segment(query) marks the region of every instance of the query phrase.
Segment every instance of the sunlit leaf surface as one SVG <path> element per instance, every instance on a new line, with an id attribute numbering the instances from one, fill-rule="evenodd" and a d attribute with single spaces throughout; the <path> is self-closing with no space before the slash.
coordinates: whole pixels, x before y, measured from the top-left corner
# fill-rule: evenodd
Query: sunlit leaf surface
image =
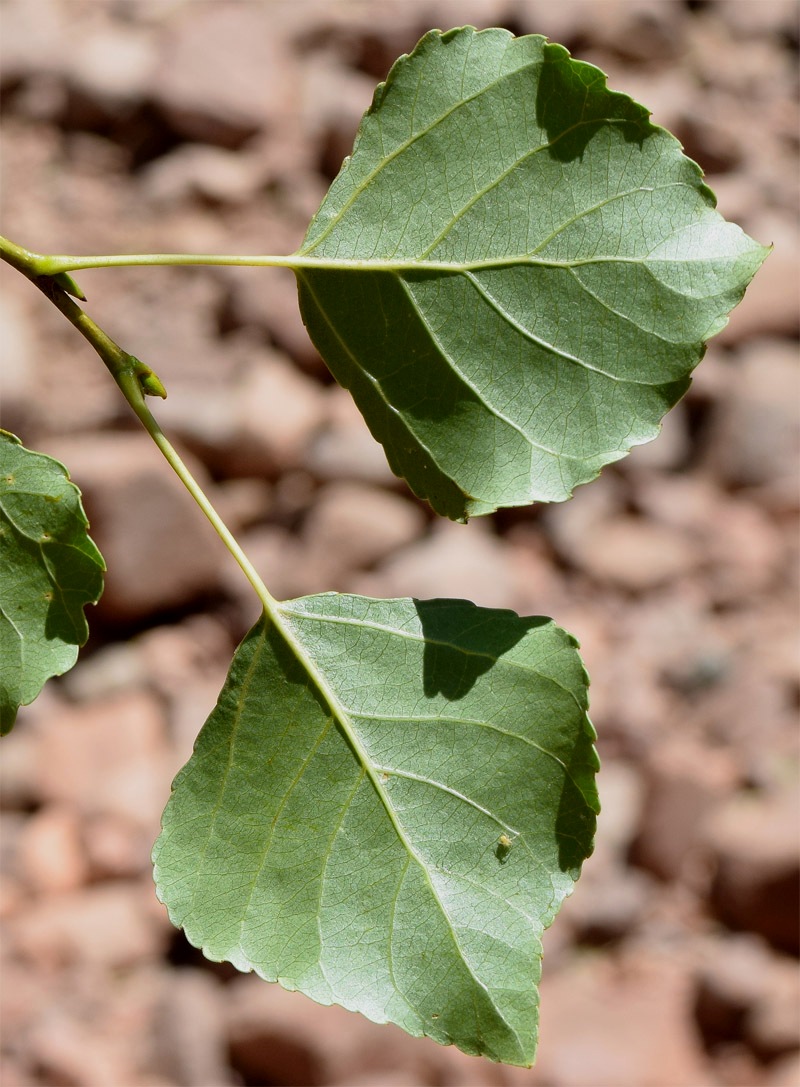
<path id="1" fill-rule="evenodd" d="M 377 600 L 327 593 L 281 604 L 278 626 L 263 618 L 242 642 L 217 705 L 199 736 L 193 757 L 177 778 L 154 855 L 158 890 L 174 921 L 213 960 L 226 960 L 326 1003 L 333 1002 L 477 1054 L 516 1064 L 531 1064 L 535 1050 L 542 930 L 551 922 L 592 847 L 596 811 L 594 734 L 586 714 L 586 676 L 573 639 L 547 619 L 479 608 L 463 600 Z"/>
<path id="2" fill-rule="evenodd" d="M 559 501 L 636 445 L 654 439 L 663 416 L 683 394 L 708 338 L 719 331 L 767 252 L 715 211 L 713 196 L 672 135 L 651 123 L 646 108 L 607 88 L 604 74 L 539 36 L 514 38 L 506 31 L 464 29 L 426 34 L 412 54 L 397 61 L 362 122 L 354 147 L 310 226 L 299 254 L 316 262 L 297 270 L 302 313 L 312 339 L 339 382 L 350 390 L 394 469 L 440 513 L 456 519 L 538 501 Z"/>

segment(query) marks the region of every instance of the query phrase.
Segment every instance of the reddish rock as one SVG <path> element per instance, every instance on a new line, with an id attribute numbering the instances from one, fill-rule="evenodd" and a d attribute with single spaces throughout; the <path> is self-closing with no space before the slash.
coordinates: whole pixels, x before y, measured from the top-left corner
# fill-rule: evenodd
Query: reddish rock
<path id="1" fill-rule="evenodd" d="M 665 60 L 680 55 L 686 27 L 685 13 L 676 5 L 664 5 L 655 0 L 606 0 L 601 6 L 592 0 L 571 0 L 570 4 L 549 4 L 536 8 L 523 4 L 515 11 L 515 22 L 524 33 L 540 33 L 571 48 L 578 42 L 582 45 L 580 56 L 584 60 L 587 51 L 585 42 L 596 46 L 615 60 L 620 57 L 651 62 L 648 66 L 656 79 Z M 629 89 L 617 77 L 610 83 L 616 90 Z M 624 71 L 630 70 L 635 79 L 638 67 L 625 64 Z M 647 96 L 634 96 L 649 104 Z M 592 63 L 600 63 L 600 58 L 593 56 Z M 602 63 L 603 70 L 607 71 L 611 65 Z"/>
<path id="2" fill-rule="evenodd" d="M 713 1060 L 714 1084 L 723 1084 L 727 1087 L 763 1087 L 767 1082 L 768 1073 L 743 1043 L 733 1042 L 713 1054 Z"/>
<path id="3" fill-rule="evenodd" d="M 22 303 L 7 291 L 0 300 L 0 334 L 3 346 L 3 384 L 4 428 L 9 430 L 14 424 L 15 413 L 25 412 L 24 400 L 33 394 L 35 375 L 34 344 L 31 322 Z"/>
<path id="4" fill-rule="evenodd" d="M 237 532 L 244 528 L 264 521 L 273 509 L 273 488 L 265 479 L 251 477 L 227 480 L 219 485 L 216 506 L 220 515 L 229 528 Z"/>
<path id="5" fill-rule="evenodd" d="M 800 814 L 797 794 L 789 791 L 766 796 L 738 794 L 718 811 L 706 829 L 705 841 L 715 860 L 716 870 L 712 887 L 712 905 L 717 916 L 730 927 L 760 934 L 777 948 L 797 954 L 800 949 L 800 851 Z"/>
<path id="6" fill-rule="evenodd" d="M 40 744 L 41 757 L 37 770 L 37 792 L 42 800 L 69 805 L 87 816 L 115 815 L 138 833 L 142 865 L 147 863 L 149 844 L 158 832 L 160 813 L 169 791 L 171 768 L 164 716 L 158 701 L 146 693 L 125 693 L 94 703 L 66 709 L 56 718 L 49 719 Z"/>
<path id="7" fill-rule="evenodd" d="M 534 1081 L 554 1087 L 691 1087 L 714 1081 L 688 1017 L 691 998 L 690 980 L 679 963 L 668 957 L 643 952 L 623 965 L 586 957 L 554 977 L 545 974 L 541 989 L 541 1040 Z M 508 1069 L 508 1083 L 521 1087 L 531 1081 L 531 1073 Z"/>
<path id="8" fill-rule="evenodd" d="M 639 830 L 631 849 L 632 861 L 666 880 L 677 879 L 697 861 L 703 840 L 704 825 L 721 799 L 725 797 L 737 781 L 739 772 L 736 763 L 726 751 L 699 745 L 695 742 L 676 737 L 654 746 L 644 770 L 644 800 Z"/>
<path id="9" fill-rule="evenodd" d="M 143 896 L 152 896 L 151 885 L 122 881 L 51 896 L 34 904 L 7 924 L 7 936 L 18 954 L 35 969 L 50 970 L 78 964 L 84 968 L 123 969 L 158 955 L 164 947 L 164 927 L 153 920 Z"/>
<path id="10" fill-rule="evenodd" d="M 707 1045 L 712 1048 L 723 1043 L 741 1039 L 746 1019 L 758 1001 L 763 999 L 768 987 L 770 960 L 770 952 L 761 939 L 748 935 L 736 935 L 710 941 L 701 947 L 697 975 L 697 990 L 695 1000 L 695 1016 Z"/>
<path id="11" fill-rule="evenodd" d="M 175 626 L 158 626 L 146 632 L 136 639 L 135 648 L 151 687 L 168 699 L 172 700 L 184 693 L 193 682 L 206 676 L 215 667 L 224 667 L 226 658 L 232 654 L 234 646 L 230 631 L 216 615 L 204 614 L 190 618 Z"/>
<path id="12" fill-rule="evenodd" d="M 800 417 L 795 407 L 800 400 L 800 369 L 796 345 L 790 341 L 759 339 L 744 347 L 727 368 L 727 382 L 712 422 L 706 457 L 707 465 L 727 483 L 739 486 L 755 486 L 771 483 L 794 474 L 800 448 Z"/>
<path id="13" fill-rule="evenodd" d="M 63 685 L 71 700 L 79 702 L 91 702 L 116 696 L 147 684 L 148 678 L 140 655 L 132 643 L 117 643 L 104 646 L 88 658 L 79 657 L 79 666 L 66 674 Z"/>
<path id="14" fill-rule="evenodd" d="M 234 1082 L 228 1063 L 225 1027 L 225 995 L 220 983 L 209 974 L 196 969 L 182 969 L 164 979 L 154 1025 L 156 1062 L 169 1076 L 171 1082 L 189 1085 L 205 1084 L 223 1087 Z"/>
<path id="15" fill-rule="evenodd" d="M 187 138 L 234 149 L 267 126 L 273 126 L 289 113 L 292 96 L 297 93 L 294 71 L 287 53 L 283 50 L 269 9 L 260 5 L 211 5 L 195 8 L 172 21 L 167 34 L 161 38 L 159 56 L 150 90 L 152 97 L 177 131 Z"/>
<path id="16" fill-rule="evenodd" d="M 751 1011 L 746 1024 L 746 1036 L 752 1048 L 762 1060 L 771 1061 L 796 1050 L 800 1044 L 800 976 L 796 960 L 785 956 L 772 956 L 767 975 L 767 984 Z"/>
<path id="17" fill-rule="evenodd" d="M 580 552 L 579 562 L 582 569 L 592 578 L 635 592 L 643 592 L 692 572 L 699 563 L 699 554 L 691 539 L 679 531 L 657 526 L 639 517 L 621 515 L 612 519 L 598 523 L 584 542 Z"/>
<path id="18" fill-rule="evenodd" d="M 337 1010 L 322 1009 L 298 994 L 290 994 L 255 977 L 235 979 L 229 988 L 226 1004 L 231 1065 L 240 1076 L 251 1082 L 269 1077 L 282 1084 L 305 1084 L 311 1087 L 328 1082 L 330 1061 L 337 1059 L 327 1043 L 332 1043 L 337 1050 L 348 1045 L 349 1030 L 343 1029 L 335 1036 L 324 1028 L 331 1011 L 336 1019 Z"/>
<path id="19" fill-rule="evenodd" d="M 0 806 L 5 814 L 20 810 L 32 810 L 40 801 L 37 784 L 40 761 L 40 739 L 38 726 L 52 714 L 60 712 L 63 708 L 63 703 L 56 693 L 52 684 L 46 684 L 39 696 L 30 706 L 20 708 L 14 730 L 2 738 L 2 757 L 0 761 Z"/>
<path id="20" fill-rule="evenodd" d="M 306 469 L 293 469 L 282 474 L 275 484 L 273 491 L 273 502 L 270 519 L 277 524 L 295 526 L 306 517 L 315 500 L 318 488 L 314 479 Z"/>
<path id="21" fill-rule="evenodd" d="M 800 1055 L 791 1055 L 772 1064 L 767 1082 L 768 1087 L 796 1087 L 800 1080 Z"/>
<path id="22" fill-rule="evenodd" d="M 615 518 L 624 508 L 625 496 L 621 482 L 615 475 L 606 472 L 593 481 L 590 486 L 576 488 L 573 498 L 566 502 L 547 506 L 543 513 L 544 527 L 558 555 L 572 565 L 581 566 L 591 545 L 590 541 L 597 527 Z"/>
<path id="23" fill-rule="evenodd" d="M 421 535 L 426 523 L 425 515 L 418 506 L 404 498 L 377 488 L 354 482 L 331 483 L 321 490 L 303 526 L 301 538 L 312 566 L 323 574 L 322 582 L 316 588 L 320 591 L 343 588 L 343 584 L 337 584 L 348 571 L 367 568 L 401 550 Z"/>
<path id="24" fill-rule="evenodd" d="M 776 954 L 758 937 L 743 934 L 710 940 L 700 948 L 695 1005 L 695 1014 L 707 1046 L 713 1050 L 744 1039 L 761 1061 L 773 1060 L 790 1052 L 800 1044 L 800 974 L 795 961 L 786 956 Z"/>
<path id="25" fill-rule="evenodd" d="M 19 867 L 24 880 L 34 892 L 43 895 L 75 890 L 87 880 L 88 870 L 80 820 L 74 810 L 64 805 L 55 804 L 44 807 L 27 820 L 19 845 Z"/>
<path id="26" fill-rule="evenodd" d="M 322 148 L 321 163 L 323 173 L 332 178 L 338 173 L 344 158 L 352 153 L 354 138 L 362 116 L 371 103 L 375 85 L 375 78 L 347 67 L 323 54 L 318 63 L 311 66 L 305 76 L 304 120 L 306 128 Z"/>
<path id="27" fill-rule="evenodd" d="M 279 355 L 262 353 L 235 389 L 235 416 L 238 447 L 234 455 L 241 471 L 245 466 L 251 474 L 273 474 L 301 464 L 311 440 L 326 418 L 326 396 L 323 388 Z"/>
<path id="28" fill-rule="evenodd" d="M 760 198 L 761 188 L 751 173 L 739 170 L 733 172 L 708 176 L 705 180 L 717 198 L 717 209 L 727 221 L 740 223 L 745 221 Z M 708 356 L 703 359 L 704 370 Z"/>
<path id="29" fill-rule="evenodd" d="M 66 1013 L 53 1010 L 45 1013 L 36 1025 L 28 1041 L 31 1062 L 41 1077 L 38 1081 L 50 1084 L 67 1084 L 71 1087 L 106 1087 L 110 1084 L 135 1083 L 139 1078 L 139 1069 L 131 1065 L 125 1052 L 113 1039 L 105 1037 L 93 1025 L 78 1023 Z"/>
<path id="30" fill-rule="evenodd" d="M 170 714 L 171 755 L 169 772 L 171 777 L 188 761 L 191 756 L 198 733 L 216 704 L 232 659 L 232 652 L 219 660 L 205 676 L 194 679 L 191 683 L 173 703 Z M 258 605 L 249 601 L 252 623 L 258 616 Z"/>
<path id="31" fill-rule="evenodd" d="M 398 1077 L 406 1084 L 439 1084 L 457 1087 L 500 1085 L 505 1080 L 495 1073 L 496 1066 L 442 1047 L 427 1039 L 412 1039 L 393 1025 L 379 1025 L 337 1006 L 320 1006 L 303 996 L 253 977 L 238 978 L 228 986 L 226 1008 L 232 1066 L 241 1077 L 250 1082 L 269 1081 L 304 1087 L 326 1084 L 348 1085 L 357 1082 L 383 1083 L 383 1077 Z"/>
<path id="32" fill-rule="evenodd" d="M 255 157 L 239 152 L 197 144 L 183 144 L 167 155 L 157 159 L 148 166 L 143 179 L 148 195 L 156 204 L 173 205 L 197 197 L 223 205 L 237 205 L 253 198 L 265 179 L 262 164 Z"/>
<path id="33" fill-rule="evenodd" d="M 362 576 L 355 584 L 356 591 L 378 596 L 413 596 L 421 598 L 452 597 L 469 599 L 483 607 L 510 608 L 515 607 L 514 579 L 504 560 L 504 551 L 500 541 L 482 521 L 473 521 L 467 526 L 440 521 L 435 524 L 430 534 L 384 562 L 372 574 Z"/>
<path id="34" fill-rule="evenodd" d="M 589 5 L 593 10 L 592 38 L 599 48 L 633 61 L 660 62 L 678 59 L 685 48 L 685 36 L 687 28 L 687 14 L 683 6 L 661 3 L 657 0 L 606 0 L 601 9 L 594 5 Z"/>
<path id="35" fill-rule="evenodd" d="M 550 545 L 541 527 L 537 524 L 523 523 L 510 526 L 504 537 L 507 563 L 515 584 L 516 609 L 523 614 L 563 615 L 572 601 L 568 586 L 568 577 L 554 563 Z M 581 631 L 581 646 L 591 643 L 597 619 L 584 614 L 585 624 Z"/>
<path id="36" fill-rule="evenodd" d="M 789 35 L 797 33 L 797 6 L 794 0 L 759 0 L 758 4 L 736 4 L 725 10 L 725 18 L 736 33 L 749 42 L 753 36 L 770 35 L 777 37 L 782 34 Z"/>
<path id="37" fill-rule="evenodd" d="M 26 816 L 13 812 L 4 812 L 2 816 L 2 834 L 0 841 L 0 918 L 11 917 L 18 909 L 24 909 L 31 890 L 25 882 L 21 855 L 27 821 Z"/>
<path id="38" fill-rule="evenodd" d="M 706 521 L 705 530 L 707 559 L 709 567 L 707 582 L 713 600 L 717 603 L 728 603 L 741 606 L 744 599 L 762 596 L 784 579 L 788 567 L 786 548 L 778 526 L 756 504 L 731 499 L 720 504 L 713 525 Z"/>
<path id="39" fill-rule="evenodd" d="M 719 509 L 725 498 L 715 480 L 704 475 L 689 473 L 670 475 L 643 473 L 633 481 L 633 492 L 637 508 L 648 518 L 672 527 L 697 535 L 703 532 L 713 531 L 713 525 Z"/>
<path id="40" fill-rule="evenodd" d="M 84 35 L 69 50 L 65 50 L 65 73 L 73 89 L 77 91 L 105 115 L 117 116 L 131 110 L 148 96 L 155 62 L 154 36 L 130 25 L 99 25 L 91 32 Z"/>
<path id="41" fill-rule="evenodd" d="M 0 1056 L 0 1081 L 6 1087 L 31 1087 L 35 1082 L 31 1073 L 25 1066 L 25 1062 L 21 1057 L 5 1056 Z"/>
<path id="42" fill-rule="evenodd" d="M 656 883 L 643 872 L 617 865 L 595 866 L 590 858 L 584 866 L 578 892 L 568 899 L 563 908 L 563 923 L 569 925 L 577 941 L 585 944 L 604 945 L 633 935 L 645 919 L 650 905 L 659 892 Z"/>
<path id="43" fill-rule="evenodd" d="M 699 115 L 689 102 L 672 130 L 683 146 L 684 153 L 698 163 L 705 172 L 712 175 L 724 175 L 740 172 L 747 156 L 748 146 L 747 141 L 748 131 L 736 123 L 736 115 L 727 108 L 728 102 L 711 99 L 707 113 Z"/>
<path id="44" fill-rule="evenodd" d="M 306 465 L 318 478 L 326 480 L 351 479 L 371 483 L 395 485 L 397 480 L 389 467 L 383 448 L 371 435 L 364 420 L 349 393 L 336 385 L 328 391 L 328 421 L 315 437 L 308 451 Z"/>
<path id="45" fill-rule="evenodd" d="M 6 932 L 3 942 L 3 955 L 0 963 L 3 983 L 0 989 L 0 1012 L 3 1024 L 3 1051 L 24 1058 L 28 1055 L 24 1041 L 31 1026 L 42 1012 L 43 990 L 52 978 L 31 968 L 31 964 L 22 960 L 16 953 Z M 0 1077 L 0 1082 L 5 1086 L 5 1080 Z"/>
<path id="46" fill-rule="evenodd" d="M 673 131 L 678 127 L 681 117 L 691 110 L 692 104 L 697 102 L 694 84 L 681 66 L 647 64 L 642 66 L 626 64 L 616 58 L 609 57 L 610 63 L 600 65 L 608 75 L 608 84 L 613 90 L 622 91 L 644 105 L 650 112 L 654 123 Z"/>
<path id="47" fill-rule="evenodd" d="M 764 655 L 766 647 L 751 650 L 751 635 L 740 634 L 740 647 L 723 672 L 724 682 L 706 683 L 702 699 L 696 699 L 691 707 L 695 727 L 712 742 L 732 749 L 744 771 L 743 777 L 759 788 L 772 788 L 775 760 L 784 759 L 789 766 L 797 759 L 796 726 L 796 681 L 783 681 L 769 669 L 762 672 L 758 666 L 759 659 Z M 780 627 L 775 627 L 776 657 L 781 656 Z M 691 694 L 691 684 L 685 690 Z"/>
<path id="48" fill-rule="evenodd" d="M 144 831 L 139 823 L 114 813 L 107 812 L 85 820 L 82 830 L 82 839 L 86 865 L 91 880 L 121 879 L 147 874 L 151 871 L 149 853 L 153 838 Z"/>
<path id="49" fill-rule="evenodd" d="M 3 10 L 3 33 L 0 39 L 0 63 L 2 67 L 3 79 L 13 85 L 16 80 L 44 71 L 57 72 L 63 62 L 63 47 L 65 23 L 68 17 L 62 6 L 55 0 L 43 0 L 36 7 L 23 3 L 9 4 Z"/>
<path id="50" fill-rule="evenodd" d="M 639 767 L 632 763 L 618 758 L 604 757 L 602 767 L 602 777 L 598 779 L 603 816 L 602 827 L 598 829 L 592 861 L 604 863 L 614 863 L 622 860 L 625 856 L 639 824 L 642 808 L 647 799 Z"/>
<path id="51" fill-rule="evenodd" d="M 786 548 L 779 525 L 750 497 L 734 497 L 724 493 L 710 478 L 694 475 L 658 476 L 645 474 L 634 482 L 636 502 L 641 511 L 654 521 L 680 530 L 695 542 L 704 568 L 703 585 L 709 589 L 715 601 L 739 602 L 746 597 L 768 592 L 772 584 L 784 574 L 786 566 Z"/>

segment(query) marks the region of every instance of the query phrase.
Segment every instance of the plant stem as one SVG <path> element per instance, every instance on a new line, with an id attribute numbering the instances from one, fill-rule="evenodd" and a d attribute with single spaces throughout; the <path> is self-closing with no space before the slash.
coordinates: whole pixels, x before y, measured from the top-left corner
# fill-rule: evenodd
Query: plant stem
<path id="1" fill-rule="evenodd" d="M 171 467 L 207 518 L 216 532 L 247 578 L 268 615 L 275 622 L 278 603 L 271 594 L 233 535 L 163 432 L 146 403 L 138 381 L 131 382 L 131 396 L 119 380 L 117 380 L 123 393 L 145 428 Z"/>
<path id="2" fill-rule="evenodd" d="M 402 258 L 337 258 L 314 256 L 311 252 L 286 255 L 255 255 L 247 256 L 223 254 L 149 253 L 79 256 L 65 255 L 45 255 L 33 253 L 0 238 L 0 256 L 33 278 L 45 276 L 59 279 L 74 271 L 93 269 L 144 266 L 220 266 L 285 268 L 301 274 L 304 270 L 371 272 L 453 274 L 514 266 L 575 267 L 605 263 L 634 263 L 633 258 L 600 256 L 581 259 L 558 260 L 538 258 L 535 251 L 519 255 L 467 261 L 433 260 L 426 256 Z M 24 255 L 25 271 L 17 261 L 19 253 Z M 70 290 L 64 280 L 59 280 L 61 285 Z"/>
<path id="3" fill-rule="evenodd" d="M 302 258 L 272 255 L 240 256 L 236 255 L 150 253 L 152 254 L 122 254 L 91 256 L 49 255 L 34 255 L 39 274 L 53 275 L 61 272 L 100 268 L 140 266 L 238 266 L 294 268 L 311 262 Z"/>
<path id="4" fill-rule="evenodd" d="M 128 403 L 164 457 L 209 521 L 249 581 L 270 618 L 275 622 L 277 615 L 277 601 L 270 593 L 242 549 L 161 429 L 146 402 L 146 395 L 166 396 L 166 391 L 155 373 L 145 364 L 118 346 L 69 296 L 58 271 L 52 275 L 44 274 L 39 270 L 40 258 L 4 238 L 0 238 L 0 257 L 30 279 L 77 329 L 98 354 L 118 385 Z"/>

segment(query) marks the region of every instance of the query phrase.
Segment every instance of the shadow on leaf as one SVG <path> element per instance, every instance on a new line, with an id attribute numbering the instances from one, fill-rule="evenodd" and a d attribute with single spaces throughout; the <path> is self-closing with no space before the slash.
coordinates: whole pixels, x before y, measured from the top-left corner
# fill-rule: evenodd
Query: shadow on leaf
<path id="1" fill-rule="evenodd" d="M 575 61 L 561 45 L 552 44 L 544 46 L 544 61 L 537 86 L 536 117 L 538 124 L 548 133 L 548 153 L 558 161 L 567 162 L 581 158 L 590 140 L 611 121 L 618 123 L 626 141 L 640 144 L 658 130 L 650 123 L 648 110 L 626 96 L 597 86 L 606 79 L 600 70 L 586 63 Z"/>
<path id="2" fill-rule="evenodd" d="M 469 601 L 454 599 L 414 600 L 425 640 L 423 663 L 423 689 L 427 698 L 440 694 L 451 700 L 461 699 L 469 692 L 477 680 L 493 666 L 532 629 L 546 625 L 550 620 L 543 616 L 521 617 L 508 610 L 481 608 Z"/>

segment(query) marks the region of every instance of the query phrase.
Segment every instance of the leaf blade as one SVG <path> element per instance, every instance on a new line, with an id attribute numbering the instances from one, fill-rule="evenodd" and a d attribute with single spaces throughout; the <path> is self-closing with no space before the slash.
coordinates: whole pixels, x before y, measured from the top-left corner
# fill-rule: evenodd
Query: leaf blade
<path id="1" fill-rule="evenodd" d="M 586 716 L 586 678 L 572 640 L 548 621 L 481 609 L 462 601 L 379 601 L 327 594 L 282 604 L 280 617 L 321 683 L 315 680 L 277 629 L 262 619 L 240 646 L 219 704 L 201 734 L 193 758 L 177 779 L 154 855 L 159 895 L 190 940 L 215 959 L 224 958 L 325 1003 L 335 1002 L 383 1022 L 513 1064 L 533 1060 L 541 933 L 570 889 L 591 844 L 596 809 L 594 736 Z M 513 853 L 496 853 L 502 834 L 513 837 Z M 549 735 L 546 744 L 526 734 L 538 730 Z"/>
<path id="2" fill-rule="evenodd" d="M 662 416 L 685 393 L 705 339 L 719 331 L 767 252 L 719 216 L 699 170 L 667 132 L 652 124 L 644 107 L 606 88 L 604 74 L 538 37 L 513 38 L 507 31 L 465 29 L 426 34 L 412 54 L 397 61 L 362 122 L 354 148 L 308 229 L 296 270 L 301 310 L 312 339 L 339 382 L 350 390 L 394 469 L 440 513 L 459 520 L 503 506 L 562 500 L 634 446 L 657 436 Z"/>
<path id="3" fill-rule="evenodd" d="M 62 674 L 74 665 L 79 648 L 88 638 L 88 626 L 83 610 L 88 603 L 96 603 L 102 591 L 105 562 L 87 533 L 88 525 L 77 487 L 70 481 L 65 467 L 48 456 L 26 449 L 14 435 L 0 429 L 0 656 L 3 666 L 0 681 L 0 735 L 11 731 L 19 707 L 33 701 L 49 677 Z"/>

